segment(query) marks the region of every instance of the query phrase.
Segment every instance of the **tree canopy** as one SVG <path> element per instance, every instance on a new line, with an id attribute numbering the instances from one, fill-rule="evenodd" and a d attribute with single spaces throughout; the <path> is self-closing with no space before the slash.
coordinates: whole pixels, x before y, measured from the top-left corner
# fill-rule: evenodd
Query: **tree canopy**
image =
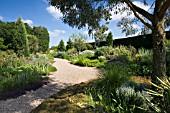
<path id="1" fill-rule="evenodd" d="M 67 42 L 66 50 L 67 49 L 68 50 L 73 48 L 74 46 L 72 41 L 70 37 Z"/>
<path id="2" fill-rule="evenodd" d="M 65 51 L 66 49 L 65 45 L 63 40 L 61 40 L 58 45 L 58 51 Z"/>
<path id="3" fill-rule="evenodd" d="M 111 46 L 112 48 L 113 44 L 113 36 L 111 32 L 110 31 L 106 38 L 106 44 L 107 46 Z"/>
<path id="4" fill-rule="evenodd" d="M 28 23 L 23 23 L 21 17 L 15 22 L 4 22 L 0 21 L 0 36 L 3 40 L 3 45 L 5 46 L 4 50 L 7 49 L 15 50 L 13 51 L 20 54 L 24 54 L 24 52 L 28 52 L 26 53 L 29 54 L 29 49 L 31 53 L 40 52 L 44 52 L 48 50 L 49 46 L 49 35 L 48 30 L 44 27 L 35 27 L 37 26 L 32 27 L 27 24 Z"/>
<path id="5" fill-rule="evenodd" d="M 72 34 L 70 37 L 70 38 L 73 42 L 74 48 L 76 48 L 78 52 L 79 52 L 86 49 L 86 43 L 85 45 L 87 38 L 87 36 L 80 33 L 76 34 Z"/>
<path id="6" fill-rule="evenodd" d="M 52 6 L 54 6 L 59 9 L 62 12 L 63 16 L 62 18 L 63 22 L 68 24 L 73 27 L 77 27 L 80 28 L 84 27 L 88 25 L 89 27 L 96 28 L 100 26 L 100 22 L 102 19 L 109 20 L 111 19 L 111 11 L 114 9 L 116 9 L 115 13 L 117 14 L 120 13 L 120 14 L 126 11 L 128 16 L 129 15 L 132 14 L 132 11 L 136 17 L 144 24 L 150 28 L 153 28 L 151 24 L 146 21 L 146 19 L 150 21 L 153 21 L 154 17 L 154 14 L 157 13 L 157 16 L 160 16 L 160 18 L 163 18 L 170 4 L 170 1 L 168 0 L 141 0 L 141 2 L 143 1 L 146 5 L 150 3 L 152 5 L 151 6 L 150 10 L 154 8 L 154 10 L 158 10 L 156 12 L 154 11 L 146 11 L 138 6 L 134 4 L 134 1 L 139 1 L 140 0 L 133 0 L 133 1 L 129 0 L 67 0 L 69 1 L 61 0 L 48 0 Z"/>

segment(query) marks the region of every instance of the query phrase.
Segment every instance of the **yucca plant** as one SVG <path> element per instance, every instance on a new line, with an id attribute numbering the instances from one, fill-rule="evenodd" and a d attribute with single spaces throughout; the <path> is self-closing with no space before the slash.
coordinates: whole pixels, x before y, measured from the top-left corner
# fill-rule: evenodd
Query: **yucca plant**
<path id="1" fill-rule="evenodd" d="M 154 101 L 152 102 L 146 99 L 147 101 L 147 102 L 152 109 L 153 110 L 156 112 L 161 113 L 170 113 L 170 79 L 168 77 L 164 77 L 164 79 L 161 79 L 157 77 L 157 79 L 159 83 L 160 84 L 151 83 L 155 88 L 155 90 L 150 90 L 148 89 L 147 91 L 150 95 L 154 97 Z"/>

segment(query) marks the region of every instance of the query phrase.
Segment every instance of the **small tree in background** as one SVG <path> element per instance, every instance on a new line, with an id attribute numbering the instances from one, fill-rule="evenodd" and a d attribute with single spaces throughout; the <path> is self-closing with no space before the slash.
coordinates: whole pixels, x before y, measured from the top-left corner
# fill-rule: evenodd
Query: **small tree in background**
<path id="1" fill-rule="evenodd" d="M 78 34 L 72 34 L 72 36 L 70 37 L 73 41 L 74 48 L 76 48 L 78 52 L 82 52 L 81 51 L 86 49 L 87 48 L 85 43 L 87 39 L 87 36 L 80 33 Z"/>
<path id="2" fill-rule="evenodd" d="M 106 44 L 107 46 L 111 46 L 112 48 L 113 44 L 113 36 L 111 32 L 109 32 L 108 36 L 106 38 Z"/>
<path id="3" fill-rule="evenodd" d="M 64 42 L 65 41 L 61 40 L 58 46 L 58 51 L 65 51 L 66 49 L 65 44 L 64 46 Z"/>
<path id="4" fill-rule="evenodd" d="M 102 25 L 101 27 L 97 28 L 95 33 L 94 34 L 95 42 L 95 46 L 100 46 L 100 42 L 105 41 L 106 41 L 107 35 L 105 32 L 109 29 L 108 28 L 106 25 Z"/>
<path id="5" fill-rule="evenodd" d="M 24 56 L 28 56 L 27 57 L 30 55 L 29 44 L 27 36 L 27 32 L 25 26 L 25 25 L 22 21 L 22 27 L 24 35 L 23 33 L 24 38 L 23 36 L 24 42 Z"/>
<path id="6" fill-rule="evenodd" d="M 66 49 L 68 50 L 73 48 L 74 46 L 72 41 L 70 37 L 67 43 Z"/>
<path id="7" fill-rule="evenodd" d="M 27 37 L 27 32 L 25 26 L 26 25 L 22 22 L 22 18 L 20 16 L 16 22 L 16 27 L 15 40 L 16 38 L 15 42 L 17 46 L 17 48 L 16 48 L 18 53 L 21 54 L 23 54 L 25 56 L 29 56 L 30 55 L 29 50 L 29 45 Z"/>

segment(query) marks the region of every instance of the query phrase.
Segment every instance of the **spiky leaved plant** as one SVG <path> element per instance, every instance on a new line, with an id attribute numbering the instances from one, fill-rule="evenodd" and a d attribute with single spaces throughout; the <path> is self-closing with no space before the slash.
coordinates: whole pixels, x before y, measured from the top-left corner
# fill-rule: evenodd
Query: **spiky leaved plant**
<path id="1" fill-rule="evenodd" d="M 152 84 L 155 88 L 155 90 L 148 90 L 147 92 L 154 97 L 154 101 L 152 102 L 146 99 L 148 104 L 149 104 L 149 105 L 155 112 L 162 113 L 170 113 L 170 78 L 166 77 L 163 79 L 161 79 L 157 77 L 157 79 L 159 83 L 160 84 L 156 84 L 152 83 Z"/>

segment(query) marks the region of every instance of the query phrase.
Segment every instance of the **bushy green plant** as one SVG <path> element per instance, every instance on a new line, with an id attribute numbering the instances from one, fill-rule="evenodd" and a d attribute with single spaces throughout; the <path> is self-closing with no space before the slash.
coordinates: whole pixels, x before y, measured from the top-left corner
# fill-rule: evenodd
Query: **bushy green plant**
<path id="1" fill-rule="evenodd" d="M 153 54 L 152 50 L 149 50 L 142 48 L 139 49 L 140 61 L 142 63 L 148 65 L 152 64 L 152 58 Z"/>
<path id="2" fill-rule="evenodd" d="M 152 66 L 150 65 L 145 65 L 138 63 L 134 62 L 136 63 L 131 63 L 129 66 L 129 71 L 134 75 L 148 76 L 151 76 L 152 72 Z"/>
<path id="3" fill-rule="evenodd" d="M 92 93 L 89 93 L 87 90 L 88 95 L 87 97 L 89 104 L 89 105 L 93 107 L 95 112 L 99 112 L 101 113 L 105 112 L 110 113 L 118 113 L 116 112 L 123 113 L 138 113 L 136 112 L 143 113 L 148 111 L 146 110 L 150 107 L 146 104 L 145 98 L 146 98 L 151 101 L 152 99 L 152 97 L 144 91 L 140 92 L 136 92 L 133 88 L 129 87 L 122 86 L 118 88 L 116 88 L 115 92 L 113 92 L 110 94 L 106 93 L 108 92 L 103 92 L 102 94 L 98 92 L 97 96 L 97 100 L 96 97 L 95 99 Z"/>
<path id="4" fill-rule="evenodd" d="M 129 75 L 127 67 L 126 67 L 121 63 L 108 63 L 105 67 L 104 75 L 99 79 L 95 82 L 94 83 L 90 90 L 91 94 L 96 98 L 98 93 L 103 94 L 101 93 L 107 92 L 109 96 L 112 92 L 114 92 L 116 88 L 120 87 L 125 81 L 127 81 L 130 75 Z"/>
<path id="5" fill-rule="evenodd" d="M 106 61 L 106 57 L 104 56 L 99 56 L 98 58 L 100 62 L 102 62 Z"/>
<path id="6" fill-rule="evenodd" d="M 87 50 L 83 51 L 79 54 L 81 55 L 85 57 L 85 58 L 89 58 L 94 57 L 94 51 L 90 50 Z"/>
<path id="7" fill-rule="evenodd" d="M 101 64 L 98 59 L 91 60 L 87 58 L 85 58 L 82 62 L 82 64 L 83 66 L 94 67 L 100 66 Z"/>
<path id="8" fill-rule="evenodd" d="M 59 42 L 58 47 L 58 51 L 65 51 L 66 49 L 63 39 Z"/>
<path id="9" fill-rule="evenodd" d="M 75 48 L 71 48 L 73 49 L 68 49 L 67 52 L 68 54 L 72 54 L 77 52 L 77 49 Z"/>
<path id="10" fill-rule="evenodd" d="M 153 54 L 151 50 L 147 50 L 147 49 L 140 48 L 138 52 L 139 53 L 135 55 L 135 56 L 131 62 L 129 66 L 130 70 L 130 72 L 131 72 L 135 75 L 150 76 L 152 75 L 152 54 Z"/>
<path id="11" fill-rule="evenodd" d="M 127 48 L 131 53 L 132 57 L 136 57 L 135 56 L 137 52 L 136 48 L 132 46 L 128 46 L 128 48 Z"/>
<path id="12" fill-rule="evenodd" d="M 71 63 L 77 65 L 91 67 L 96 67 L 104 65 L 105 64 L 104 60 L 103 62 L 101 62 L 97 59 L 93 59 L 93 60 L 83 57 L 85 56 L 80 55 L 76 57 L 72 59 L 71 58 Z"/>
<path id="13" fill-rule="evenodd" d="M 69 57 L 67 53 L 65 52 L 59 52 L 53 56 L 55 57 L 65 59 L 69 59 Z"/>
<path id="14" fill-rule="evenodd" d="M 131 59 L 132 55 L 132 53 L 129 49 L 128 51 L 128 47 L 122 46 L 117 46 L 119 47 L 114 47 L 113 50 L 113 55 L 112 55 L 114 59 L 116 59 L 123 62 L 126 62 Z"/>
<path id="15" fill-rule="evenodd" d="M 113 53 L 113 48 L 108 46 L 102 46 L 104 47 L 97 48 L 95 52 L 95 56 L 97 57 L 102 56 L 106 56 L 114 54 Z"/>
<path id="16" fill-rule="evenodd" d="M 42 77 L 50 74 L 50 72 L 56 71 L 56 68 L 51 66 L 50 65 L 48 62 L 49 59 L 45 59 L 45 57 L 43 57 L 37 58 L 33 56 L 29 57 L 17 57 L 16 54 L 8 55 L 9 54 L 4 54 L 4 55 L 0 70 L 0 90 L 1 93 L 6 90 L 8 90 L 12 88 L 15 88 L 20 87 L 27 84 L 34 83 L 40 81 L 45 77 Z"/>
<path id="17" fill-rule="evenodd" d="M 57 71 L 57 68 L 53 66 L 50 65 L 48 69 L 50 71 L 48 72 L 53 72 Z"/>

